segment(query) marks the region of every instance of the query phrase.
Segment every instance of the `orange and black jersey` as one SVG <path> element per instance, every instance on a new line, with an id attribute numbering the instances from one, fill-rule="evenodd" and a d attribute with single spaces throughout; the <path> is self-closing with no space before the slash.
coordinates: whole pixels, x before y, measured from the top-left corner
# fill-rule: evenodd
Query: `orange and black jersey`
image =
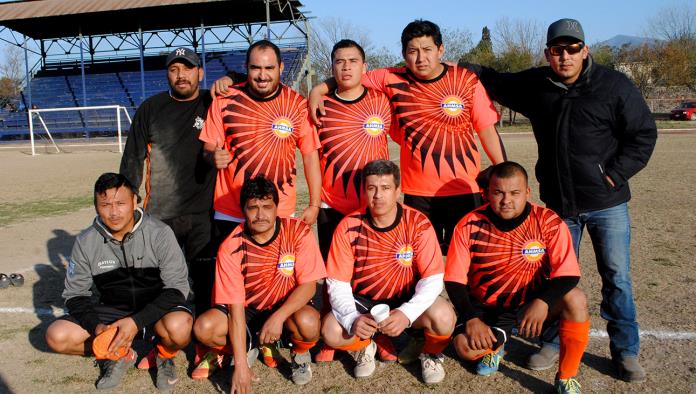
<path id="1" fill-rule="evenodd" d="M 415 293 L 415 286 L 420 279 L 444 272 L 444 265 L 439 245 L 433 228 L 427 217 L 418 211 L 399 204 L 396 220 L 390 227 L 378 228 L 373 225 L 369 214 L 364 210 L 351 213 L 340 222 L 335 232 L 327 263 L 327 273 L 329 278 L 352 283 L 353 293 L 374 300 L 409 300 Z"/>
<path id="2" fill-rule="evenodd" d="M 319 141 L 315 131 L 309 122 L 306 100 L 296 92 L 283 84 L 276 94 L 266 99 L 257 99 L 247 93 L 246 83 L 231 87 L 231 93 L 226 96 L 219 96 L 214 99 L 209 111 L 207 120 L 200 137 L 202 141 L 213 144 L 230 151 L 233 160 L 226 169 L 219 170 L 215 187 L 214 206 L 215 210 L 227 215 L 239 218 L 244 217 L 239 204 L 241 186 L 246 179 L 262 174 L 276 184 L 279 192 L 278 216 L 288 216 L 295 212 L 296 194 L 295 186 L 296 172 L 295 160 L 297 147 L 304 155 L 320 148 Z"/>
<path id="3" fill-rule="evenodd" d="M 213 302 L 217 304 L 241 304 L 259 310 L 269 309 L 280 302 L 282 303 L 297 286 L 326 277 L 325 267 L 314 236 L 309 227 L 299 219 L 289 218 L 277 218 L 275 232 L 271 239 L 262 245 L 253 239 L 243 223 L 239 225 L 221 245 L 218 253 Z"/>
<path id="4" fill-rule="evenodd" d="M 365 197 L 361 187 L 361 169 L 370 161 L 380 159 L 389 160 L 387 135 L 391 124 L 391 109 L 386 95 L 371 89 L 365 89 L 364 93 L 357 99 L 351 101 L 343 100 L 334 93 L 324 97 L 326 116 L 322 117 L 323 126 L 318 132 L 321 148 L 322 191 L 321 196 L 323 202 L 345 215 L 366 206 Z"/>
<path id="5" fill-rule="evenodd" d="M 502 220 L 494 214 L 488 205 L 481 207 L 465 216 L 457 225 L 449 248 L 444 282 L 455 282 L 469 286 L 469 295 L 478 302 L 486 306 L 508 308 L 514 308 L 540 296 L 548 280 L 564 276 L 579 277 L 580 271 L 569 230 L 561 218 L 551 210 L 534 204 L 528 203 L 523 215 L 512 222 Z"/>
<path id="6" fill-rule="evenodd" d="M 474 181 L 480 170 L 480 157 L 473 134 L 496 123 L 498 114 L 476 75 L 462 67 L 445 65 L 442 74 L 432 80 L 420 80 L 405 68 L 389 68 L 370 71 L 362 79 L 366 86 L 382 91 L 388 96 L 399 127 L 394 127 L 389 135 L 401 145 L 400 159 L 403 183 L 403 193 L 420 196 L 447 196 L 476 193 L 480 190 Z"/>

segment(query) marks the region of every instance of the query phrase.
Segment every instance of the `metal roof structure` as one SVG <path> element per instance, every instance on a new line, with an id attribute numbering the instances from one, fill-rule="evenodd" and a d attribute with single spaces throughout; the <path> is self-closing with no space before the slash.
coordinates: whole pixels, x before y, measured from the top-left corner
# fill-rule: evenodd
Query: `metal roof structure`
<path id="1" fill-rule="evenodd" d="M 296 0 L 90 0 L 30 0 L 0 3 L 0 25 L 4 26 L 35 40 L 54 38 L 125 33 L 127 32 L 186 28 L 219 25 L 234 25 L 264 21 L 271 22 L 295 20 L 302 15 L 298 8 L 302 6 L 301 2 Z"/>

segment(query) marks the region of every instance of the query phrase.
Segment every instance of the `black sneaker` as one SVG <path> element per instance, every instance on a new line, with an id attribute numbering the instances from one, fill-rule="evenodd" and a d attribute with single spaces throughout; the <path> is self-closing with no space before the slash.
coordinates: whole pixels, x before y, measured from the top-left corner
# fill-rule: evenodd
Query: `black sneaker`
<path id="1" fill-rule="evenodd" d="M 176 369 L 173 358 L 166 358 L 156 357 L 157 374 L 156 385 L 160 391 L 166 391 L 171 390 L 178 381 L 176 374 Z"/>
<path id="2" fill-rule="evenodd" d="M 128 354 L 116 361 L 108 360 L 102 360 L 101 363 L 102 375 L 95 385 L 98 390 L 108 390 L 117 387 L 128 369 L 134 366 L 137 356 L 135 352 L 131 349 Z"/>

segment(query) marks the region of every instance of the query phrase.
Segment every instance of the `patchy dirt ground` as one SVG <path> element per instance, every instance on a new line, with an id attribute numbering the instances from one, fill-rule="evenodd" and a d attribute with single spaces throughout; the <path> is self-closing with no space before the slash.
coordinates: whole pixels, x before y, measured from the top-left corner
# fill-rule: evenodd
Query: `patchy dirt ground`
<path id="1" fill-rule="evenodd" d="M 583 361 L 579 376 L 585 392 L 634 392 L 679 393 L 696 392 L 696 357 L 694 288 L 696 281 L 696 213 L 693 208 L 696 173 L 692 166 L 696 151 L 696 131 L 661 133 L 655 153 L 648 167 L 632 180 L 633 199 L 630 205 L 633 222 L 633 279 L 642 331 L 650 331 L 642 336 L 642 362 L 648 373 L 647 383 L 632 385 L 616 380 L 609 363 L 608 339 L 593 335 Z M 93 392 L 98 373 L 92 359 L 57 355 L 48 352 L 42 336 L 46 327 L 60 312 L 65 259 L 78 232 L 89 224 L 94 214 L 92 209 L 88 208 L 67 215 L 38 218 L 0 228 L 0 272 L 25 272 L 25 287 L 0 290 L 0 393 L 68 392 L 72 393 Z M 450 348 L 446 362 L 447 377 L 442 384 L 432 388 L 421 384 L 419 366 L 381 365 L 372 379 L 357 381 L 351 377 L 352 364 L 348 356 L 328 365 L 313 365 L 314 379 L 303 391 L 314 393 L 373 392 L 550 392 L 555 371 L 534 372 L 523 368 L 526 355 L 534 349 L 532 344 L 514 339 L 499 374 L 490 378 L 476 377 L 471 367 L 455 360 Z M 28 156 L 26 147 L 0 150 L 1 204 L 88 195 L 97 176 L 104 171 L 117 169 L 120 158 L 115 146 L 69 147 L 70 153 L 48 154 L 45 148 L 38 157 Z M 194 381 L 189 378 L 191 350 L 176 357 L 181 381 L 174 392 L 229 392 L 230 370 L 217 373 L 208 381 Z M 580 258 L 584 276 L 580 286 L 589 294 L 593 330 L 604 330 L 604 323 L 599 317 L 599 279 L 591 246 L 585 238 Z M 276 371 L 257 363 L 253 369 L 262 380 L 253 387 L 258 392 L 278 392 L 299 391 L 289 380 L 289 365 L 285 362 Z M 531 170 L 536 159 L 536 144 L 528 133 L 503 136 L 509 156 Z M 145 371 L 130 370 L 118 391 L 155 392 L 153 376 Z M 692 339 L 664 339 L 670 333 L 690 333 Z"/>

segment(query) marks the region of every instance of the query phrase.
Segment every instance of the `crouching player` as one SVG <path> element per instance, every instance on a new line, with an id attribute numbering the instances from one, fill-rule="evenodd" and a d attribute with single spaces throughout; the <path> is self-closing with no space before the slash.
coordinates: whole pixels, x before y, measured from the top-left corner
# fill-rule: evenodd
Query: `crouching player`
<path id="1" fill-rule="evenodd" d="M 435 231 L 424 214 L 397 203 L 401 191 L 399 168 L 390 160 L 374 160 L 363 168 L 363 187 L 368 199 L 366 209 L 349 214 L 339 223 L 334 235 L 327 263 L 327 283 L 332 312 L 323 318 L 322 335 L 326 344 L 337 349 L 353 351 L 356 361 L 354 372 L 356 378 L 368 377 L 374 373 L 376 345 L 371 339 L 375 333 L 395 337 L 409 327 L 425 329 L 425 345 L 420 356 L 423 381 L 428 384 L 440 383 L 445 377 L 442 351 L 448 345 L 455 321 L 454 311 L 448 302 L 439 296 L 443 288 L 444 264 Z M 390 316 L 378 324 L 369 313 L 372 306 L 379 303 L 387 303 L 391 309 Z"/>
<path id="2" fill-rule="evenodd" d="M 580 272 L 569 231 L 565 224 L 553 211 L 528 202 L 530 193 L 526 170 L 515 162 L 504 162 L 492 167 L 486 196 L 489 203 L 465 216 L 456 226 L 448 257 L 445 280 L 447 291 L 459 314 L 454 336 L 454 344 L 457 355 L 466 360 L 478 360 L 477 371 L 478 375 L 489 375 L 496 372 L 503 357 L 505 340 L 513 333 L 525 337 L 538 337 L 545 324 L 560 319 L 560 362 L 555 384 L 558 393 L 579 392 L 579 385 L 575 377 L 588 340 L 590 324 L 585 294 L 575 286 L 579 283 Z"/>
<path id="3" fill-rule="evenodd" d="M 215 350 L 205 357 L 193 372 L 193 378 L 206 378 L 213 368 L 221 366 L 221 354 L 230 353 L 235 357 L 231 391 L 248 392 L 254 377 L 250 367 L 258 352 L 256 346 L 274 344 L 280 340 L 285 328 L 292 345 L 292 381 L 297 384 L 306 384 L 312 379 L 310 351 L 320 336 L 320 314 L 309 303 L 316 291 L 316 281 L 327 276 L 317 243 L 309 226 L 299 219 L 277 217 L 279 194 L 273 182 L 261 176 L 247 180 L 242 186 L 240 200 L 245 222 L 236 227 L 219 248 L 213 298 L 216 305 L 195 320 L 194 332 L 199 341 Z"/>
<path id="4" fill-rule="evenodd" d="M 93 347 L 96 357 L 101 359 L 102 375 L 96 385 L 97 389 L 109 389 L 117 386 L 128 368 L 134 365 L 137 356 L 130 345 L 137 335 L 149 340 L 155 334 L 159 339 L 156 346 L 157 386 L 159 390 L 170 390 L 177 381 L 173 357 L 190 342 L 193 319 L 186 301 L 189 291 L 187 266 L 174 234 L 168 226 L 139 209 L 137 191 L 123 175 L 106 172 L 97 179 L 94 189 L 94 201 L 97 214 L 92 226 L 82 232 L 76 239 L 69 262 L 63 295 L 69 314 L 52 323 L 47 329 L 46 340 L 50 348 L 60 354 L 87 355 Z M 100 295 L 98 303 L 91 301 L 93 284 Z"/>

